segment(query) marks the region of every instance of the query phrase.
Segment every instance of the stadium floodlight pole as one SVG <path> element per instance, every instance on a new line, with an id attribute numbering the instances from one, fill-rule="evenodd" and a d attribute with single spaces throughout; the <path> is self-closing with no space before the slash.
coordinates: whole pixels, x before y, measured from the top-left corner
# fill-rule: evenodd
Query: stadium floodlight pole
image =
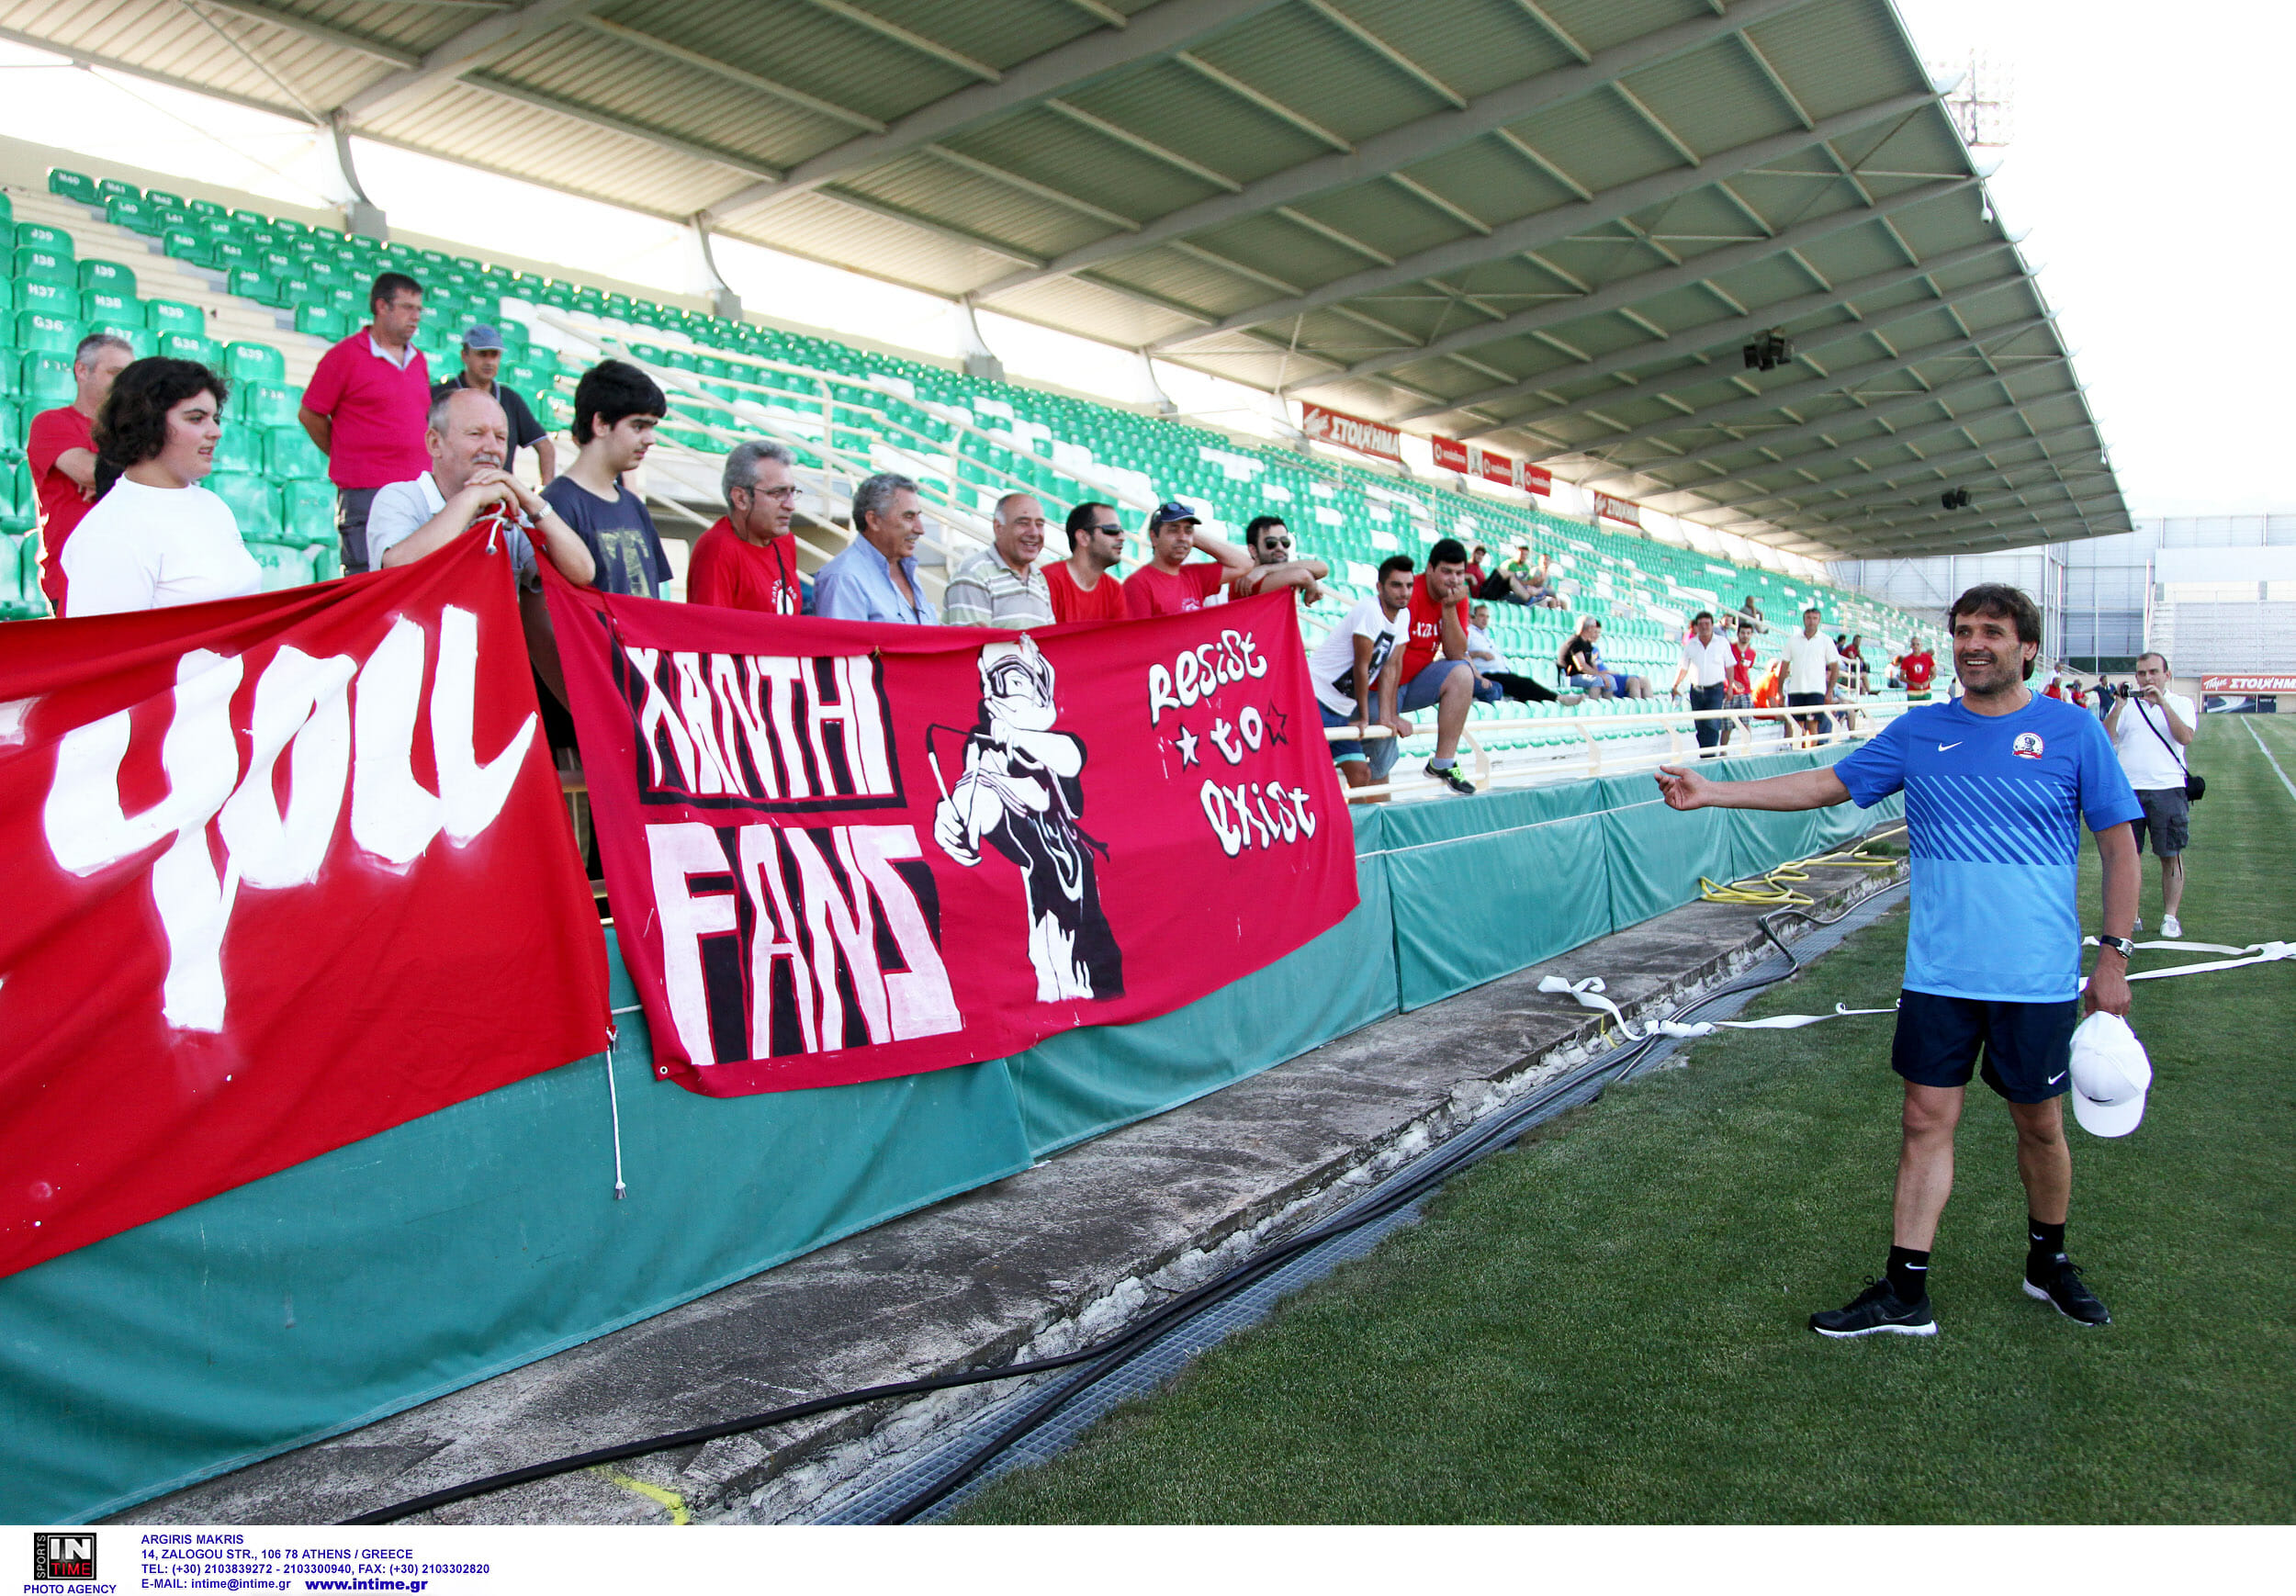
<path id="1" fill-rule="evenodd" d="M 1564 67 L 1505 86 L 1471 101 L 1364 139 L 1351 151 L 1341 151 L 1296 164 L 1154 219 L 1135 234 L 1120 234 L 1064 252 L 1039 271 L 1011 274 L 982 287 L 979 298 L 997 298 L 1150 249 L 1174 239 L 1308 201 L 1335 190 L 1354 187 L 1491 135 L 1531 116 L 1606 88 L 1627 73 L 1671 60 L 1804 5 L 1813 0 L 1742 0 L 1725 15 L 1703 16 L 1632 39 Z M 1135 17 L 1131 30 L 1137 31 L 1164 8 L 1161 5 Z"/>
<path id="2" fill-rule="evenodd" d="M 1971 393 L 1998 388 L 2016 397 L 2007 387 L 2011 380 L 2070 360 L 2070 355 L 2060 349 L 2055 354 L 2009 372 L 1988 372 L 1923 392 L 1893 397 L 1887 401 L 1830 414 L 1799 425 L 1723 441 L 1642 464 L 1668 466 L 1695 464 L 1725 455 L 1764 449 L 1775 444 L 1827 436 L 1838 431 Z M 1630 483 L 1638 467 L 1626 466 L 1581 481 L 1582 488 Z"/>
<path id="3" fill-rule="evenodd" d="M 1543 388 L 1616 375 L 1715 350 L 1723 352 L 1719 361 L 1673 366 L 1647 380 L 1617 387 L 1537 411 L 1512 417 L 1465 435 L 1464 441 L 1478 442 L 1509 432 L 1536 433 L 1548 423 L 1578 415 L 1600 413 L 1618 404 L 1739 375 L 1737 361 L 1742 338 L 1836 307 L 1847 309 L 1857 298 L 1887 291 L 2010 248 L 2004 239 L 1956 251 L 1916 267 L 1890 271 L 1687 330 L 1667 339 L 1630 346 L 1593 361 L 1551 368 L 1532 380 Z M 1834 343 L 1871 334 L 1893 324 L 1960 305 L 2027 281 L 2020 271 L 1969 285 L 1935 298 L 1888 307 L 1866 317 L 1822 326 L 1792 336 L 1797 360 Z"/>
<path id="4" fill-rule="evenodd" d="M 1825 118 L 1815 129 L 1797 129 L 1708 153 L 1698 166 L 1677 166 L 1594 193 L 1589 200 L 1569 202 L 1466 238 L 1453 240 L 1399 259 L 1390 266 L 1375 266 L 1337 278 L 1302 295 L 1267 301 L 1228 315 L 1209 328 L 1169 335 L 1150 347 L 1164 354 L 1217 336 L 1289 319 L 1343 301 L 1381 293 L 1481 264 L 1494 258 L 1541 250 L 1579 233 L 1726 180 L 1770 161 L 1793 155 L 1882 122 L 1906 118 L 1935 104 L 1934 92 L 1923 89 L 1896 96 Z"/>
<path id="5" fill-rule="evenodd" d="M 2054 313 L 2043 313 L 1951 338 L 1729 400 L 1668 416 L 1598 440 L 1592 447 L 1608 448 L 1668 434 L 1723 425 L 1806 403 L 1892 374 L 1941 359 L 1986 357 L 1988 344 L 2012 342 L 2049 324 Z M 1709 367 L 1701 369 L 1698 381 L 1712 383 L 1731 374 Z"/>
<path id="6" fill-rule="evenodd" d="M 982 82 L 934 100 L 888 125 L 883 132 L 861 134 L 796 163 L 778 180 L 756 182 L 728 194 L 706 208 L 712 220 L 722 228 L 730 218 L 773 206 L 977 125 L 1036 105 L 1122 68 L 1169 54 L 1232 28 L 1283 0 L 1164 0 L 1131 16 L 1125 28 L 1102 28 L 1010 68 L 993 82 Z"/>

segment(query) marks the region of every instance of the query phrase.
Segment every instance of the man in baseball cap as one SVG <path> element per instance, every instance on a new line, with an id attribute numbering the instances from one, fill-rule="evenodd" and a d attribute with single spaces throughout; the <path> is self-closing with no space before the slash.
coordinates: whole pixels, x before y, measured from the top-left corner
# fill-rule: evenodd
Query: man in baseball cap
<path id="1" fill-rule="evenodd" d="M 1198 611 L 1225 582 L 1252 567 L 1251 556 L 1239 545 L 1200 532 L 1200 517 L 1190 505 L 1176 500 L 1161 503 L 1151 514 L 1147 529 L 1152 558 L 1123 581 L 1127 620 Z M 1210 556 L 1209 562 L 1187 563 L 1192 550 Z"/>
<path id="2" fill-rule="evenodd" d="M 467 329 L 461 343 L 461 372 L 433 388 L 433 401 L 457 388 L 470 388 L 490 394 L 501 405 L 509 423 L 510 448 L 501 465 L 505 473 L 512 470 L 518 447 L 535 448 L 541 483 L 547 484 L 557 476 L 556 446 L 522 397 L 497 381 L 505 346 L 499 329 L 479 323 Z"/>

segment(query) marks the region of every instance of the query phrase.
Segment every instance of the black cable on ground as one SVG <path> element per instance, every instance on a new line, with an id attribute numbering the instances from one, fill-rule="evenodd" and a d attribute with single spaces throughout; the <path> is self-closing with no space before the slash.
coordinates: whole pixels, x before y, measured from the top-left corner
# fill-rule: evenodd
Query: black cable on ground
<path id="1" fill-rule="evenodd" d="M 1410 1177 L 1334 1217 L 1266 1248 L 1234 1268 L 1171 1299 L 1108 1342 L 1063 1354 L 997 1367 L 865 1388 L 709 1424 L 583 1452 L 505 1471 L 419 1496 L 341 1521 L 344 1525 L 378 1525 L 515 1487 L 602 1465 L 716 1440 L 867 1403 L 1031 1376 L 1089 1364 L 1093 1366 L 1048 1394 L 1002 1428 L 959 1467 L 890 1509 L 881 1523 L 907 1523 L 961 1488 L 1004 1451 L 1048 1421 L 1064 1405 L 1187 1319 L 1248 1287 L 1301 1253 L 1419 1200 L 1462 1168 L 1522 1134 L 1523 1124 L 1565 1096 L 1624 1074 L 1661 1038 L 1655 1028 L 1532 1094 L 1514 1106 L 1464 1131 L 1425 1156 Z M 1761 917 L 1758 927 L 1785 959 L 1787 969 L 1776 974 L 1728 983 L 1685 1003 L 1668 1017 L 1678 1020 L 1727 997 L 1762 990 L 1800 973 L 1801 964 L 1772 922 L 1798 917 L 1820 927 L 1838 923 L 1867 901 L 1862 898 L 1829 918 L 1789 907 Z"/>

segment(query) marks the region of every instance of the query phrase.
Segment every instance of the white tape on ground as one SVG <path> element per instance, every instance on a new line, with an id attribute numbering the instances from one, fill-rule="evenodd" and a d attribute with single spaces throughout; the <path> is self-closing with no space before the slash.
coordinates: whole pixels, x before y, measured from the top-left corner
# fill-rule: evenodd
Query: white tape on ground
<path id="1" fill-rule="evenodd" d="M 1896 1013 L 1896 1003 L 1885 1008 L 1851 1009 L 1839 1004 L 1832 1014 L 1777 1016 L 1753 1021 L 1707 1021 L 1685 1023 L 1664 1018 L 1641 1028 L 1627 1020 L 1616 1004 L 1603 995 L 1606 986 L 1602 977 L 1591 977 L 1574 982 L 1552 975 L 1542 978 L 1538 989 L 1542 993 L 1570 995 L 1581 1006 L 1608 1012 L 1628 1040 L 1653 1035 L 1684 1038 L 1709 1037 L 1718 1028 L 1773 1029 L 1796 1028 L 1835 1017 Z"/>

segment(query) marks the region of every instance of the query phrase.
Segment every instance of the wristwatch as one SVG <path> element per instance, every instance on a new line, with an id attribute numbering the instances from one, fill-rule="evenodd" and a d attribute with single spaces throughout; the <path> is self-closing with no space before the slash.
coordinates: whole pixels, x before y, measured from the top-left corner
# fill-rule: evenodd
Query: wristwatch
<path id="1" fill-rule="evenodd" d="M 2133 940 L 2127 938 L 2101 934 L 2098 938 L 2099 949 L 2108 949 L 2120 952 L 2125 961 L 2132 960 L 2135 946 Z"/>

